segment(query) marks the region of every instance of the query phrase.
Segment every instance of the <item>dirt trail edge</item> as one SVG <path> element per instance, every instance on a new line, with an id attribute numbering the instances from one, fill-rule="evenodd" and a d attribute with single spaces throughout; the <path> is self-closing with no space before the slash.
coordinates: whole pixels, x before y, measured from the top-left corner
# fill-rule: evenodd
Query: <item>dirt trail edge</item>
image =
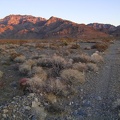
<path id="1" fill-rule="evenodd" d="M 83 107 L 84 111 L 87 111 L 87 117 L 83 117 L 82 119 L 89 120 L 117 120 L 118 118 L 117 113 L 118 112 L 113 109 L 112 105 L 115 100 L 120 98 L 120 50 L 119 52 L 120 46 L 120 41 L 115 41 L 115 43 L 110 46 L 106 53 L 104 57 L 105 62 L 104 65 L 101 66 L 99 73 L 94 74 L 91 76 L 92 75 L 88 75 L 87 81 L 88 81 L 87 85 L 85 85 L 83 89 L 85 89 L 85 94 L 84 99 L 86 99 L 82 102 L 87 101 L 87 106 Z"/>

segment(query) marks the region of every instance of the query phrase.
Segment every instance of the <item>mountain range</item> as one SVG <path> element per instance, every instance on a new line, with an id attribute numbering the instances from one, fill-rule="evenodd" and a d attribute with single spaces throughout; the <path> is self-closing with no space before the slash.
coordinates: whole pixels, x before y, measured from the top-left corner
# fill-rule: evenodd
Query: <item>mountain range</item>
<path id="1" fill-rule="evenodd" d="M 120 35 L 120 26 L 115 27 L 115 26 L 108 24 L 91 23 L 87 25 L 83 24 L 74 23 L 74 22 L 67 20 L 66 20 L 59 18 L 53 16 L 48 19 L 47 19 L 40 17 L 36 17 L 29 15 L 9 15 L 2 19 L 0 19 L 0 39 L 54 39 L 63 38 L 65 37 L 79 39 L 94 39 L 107 38 L 111 36 L 119 37 Z"/>

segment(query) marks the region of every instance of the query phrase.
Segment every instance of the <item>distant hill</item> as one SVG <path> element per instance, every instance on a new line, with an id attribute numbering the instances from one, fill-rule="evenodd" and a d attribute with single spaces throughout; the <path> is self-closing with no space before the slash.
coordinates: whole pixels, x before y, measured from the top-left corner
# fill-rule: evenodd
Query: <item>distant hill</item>
<path id="1" fill-rule="evenodd" d="M 118 37 L 120 38 L 120 25 L 116 27 L 116 29 L 112 34 L 113 36 Z"/>
<path id="2" fill-rule="evenodd" d="M 96 23 L 91 23 L 87 25 L 90 26 L 97 30 L 101 31 L 102 32 L 110 34 L 111 33 L 115 31 L 116 29 L 116 27 L 110 24 L 106 24 Z"/>
<path id="3" fill-rule="evenodd" d="M 94 28 L 96 30 L 98 30 L 102 32 L 106 33 L 110 35 L 113 35 L 115 37 L 120 37 L 120 26 L 117 26 L 117 27 L 113 25 L 109 24 L 93 23 L 91 23 L 87 25 L 90 26 Z"/>
<path id="4" fill-rule="evenodd" d="M 115 27 L 111 25 L 107 25 L 101 24 L 103 25 L 93 24 L 86 25 L 84 24 L 79 24 L 66 20 L 60 19 L 62 18 L 52 17 L 54 16 L 50 17 L 47 21 L 45 18 L 40 17 L 36 17 L 28 15 L 10 15 L 2 19 L 0 19 L 0 39 L 6 38 L 9 39 L 31 39 L 52 38 L 60 38 L 65 37 L 79 39 L 90 39 L 103 38 L 107 38 L 111 32 L 116 31 L 116 27 Z"/>

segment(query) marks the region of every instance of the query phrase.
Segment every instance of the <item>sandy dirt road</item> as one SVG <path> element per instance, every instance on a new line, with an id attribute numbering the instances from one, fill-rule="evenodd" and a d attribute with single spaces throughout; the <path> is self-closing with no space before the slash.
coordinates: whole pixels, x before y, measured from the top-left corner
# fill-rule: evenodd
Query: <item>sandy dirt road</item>
<path id="1" fill-rule="evenodd" d="M 115 43 L 111 45 L 107 51 L 106 52 L 104 56 L 105 63 L 101 66 L 99 73 L 91 75 L 88 75 L 88 81 L 87 85 L 84 86 L 85 91 L 85 95 L 84 97 L 88 104 L 88 107 L 85 106 L 83 109 L 85 110 L 83 111 L 87 111 L 87 117 L 83 117 L 82 119 L 89 120 L 118 120 L 118 115 L 117 111 L 114 110 L 112 106 L 113 102 L 120 98 L 120 41 L 115 41 Z"/>

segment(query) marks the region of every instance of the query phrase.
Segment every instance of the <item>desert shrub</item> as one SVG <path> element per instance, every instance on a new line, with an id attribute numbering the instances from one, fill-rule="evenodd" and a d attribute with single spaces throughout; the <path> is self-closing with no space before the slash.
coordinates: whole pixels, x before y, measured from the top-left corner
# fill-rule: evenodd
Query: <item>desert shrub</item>
<path id="1" fill-rule="evenodd" d="M 3 72 L 1 70 L 0 72 L 0 78 L 4 77 L 3 76 Z"/>
<path id="2" fill-rule="evenodd" d="M 29 59 L 27 60 L 26 60 L 24 64 L 30 65 L 32 67 L 36 65 L 37 63 L 35 60 Z"/>
<path id="3" fill-rule="evenodd" d="M 8 49 L 16 49 L 14 48 L 19 47 L 19 45 L 15 44 L 9 44 L 5 47 Z"/>
<path id="4" fill-rule="evenodd" d="M 31 70 L 31 66 L 27 64 L 23 63 L 23 64 L 19 66 L 19 71 L 21 74 L 28 75 L 28 72 L 29 74 Z"/>
<path id="5" fill-rule="evenodd" d="M 65 68 L 65 67 L 67 64 L 66 60 L 62 57 L 60 56 L 54 55 L 52 58 L 52 68 L 55 76 L 56 74 L 58 76 L 60 71 Z"/>
<path id="6" fill-rule="evenodd" d="M 83 72 L 87 70 L 87 67 L 85 63 L 78 62 L 80 63 L 74 63 L 73 65 L 73 69 L 77 70 L 81 72 Z"/>
<path id="7" fill-rule="evenodd" d="M 21 55 L 17 57 L 14 59 L 15 62 L 22 63 L 25 61 L 26 57 L 23 55 Z"/>
<path id="8" fill-rule="evenodd" d="M 5 45 L 0 45 L 0 52 L 7 50 L 6 49 Z"/>
<path id="9" fill-rule="evenodd" d="M 52 66 L 52 59 L 50 58 L 40 58 L 39 60 L 38 58 L 37 64 L 38 66 L 51 68 Z"/>
<path id="10" fill-rule="evenodd" d="M 91 55 L 91 60 L 96 63 L 103 62 L 104 61 L 102 56 L 98 54 L 100 53 L 96 51 L 96 52 Z"/>
<path id="11" fill-rule="evenodd" d="M 35 76 L 31 78 L 30 78 L 28 82 L 27 83 L 29 86 L 30 91 L 34 92 L 39 94 L 39 93 L 43 91 L 43 87 L 45 86 L 45 81 L 38 77 L 39 76 Z"/>
<path id="12" fill-rule="evenodd" d="M 36 66 L 32 68 L 31 73 L 32 76 L 37 76 L 42 80 L 46 80 L 47 78 L 47 73 L 40 67 L 36 67 Z"/>
<path id="13" fill-rule="evenodd" d="M 52 94 L 54 93 L 49 93 L 48 95 L 47 93 L 45 97 L 48 102 L 53 104 L 57 102 L 57 99 L 56 95 Z"/>
<path id="14" fill-rule="evenodd" d="M 7 49 L 6 52 L 10 54 L 11 54 L 14 53 L 12 54 L 17 53 L 15 49 Z"/>
<path id="15" fill-rule="evenodd" d="M 79 49 L 80 47 L 80 45 L 76 44 L 71 44 L 70 47 L 70 49 Z"/>
<path id="16" fill-rule="evenodd" d="M 23 46 L 26 47 L 35 47 L 35 43 L 24 43 Z"/>
<path id="17" fill-rule="evenodd" d="M 92 71 L 97 72 L 98 70 L 98 68 L 96 64 L 92 63 L 87 63 L 87 69 L 88 71 Z"/>
<path id="18" fill-rule="evenodd" d="M 90 62 L 91 62 L 91 57 L 86 54 L 80 54 L 82 55 L 77 55 L 72 57 L 74 63 L 79 62 L 85 63 Z"/>
<path id="19" fill-rule="evenodd" d="M 108 44 L 106 43 L 97 43 L 90 48 L 92 49 L 96 49 L 101 52 L 103 52 L 108 48 Z"/>
<path id="20" fill-rule="evenodd" d="M 85 82 L 85 77 L 83 73 L 78 71 L 79 70 L 69 69 L 65 69 L 60 73 L 62 74 L 60 74 L 63 79 L 69 84 L 72 85 L 72 84 L 76 84 Z"/>
<path id="21" fill-rule="evenodd" d="M 48 79 L 45 89 L 46 92 L 48 93 L 52 93 L 56 95 L 61 96 L 67 94 L 65 93 L 66 91 L 66 87 L 63 81 L 59 79 L 51 78 L 49 79 Z"/>
<path id="22" fill-rule="evenodd" d="M 10 56 L 10 60 L 13 61 L 14 61 L 15 58 L 21 56 L 23 54 L 17 53 L 11 53 Z"/>
<path id="23" fill-rule="evenodd" d="M 35 47 L 38 48 L 44 48 L 45 45 L 41 43 L 36 43 Z"/>
<path id="24" fill-rule="evenodd" d="M 19 66 L 19 69 L 20 73 L 21 73 L 25 75 L 29 75 L 31 72 L 32 67 L 35 66 L 36 62 L 30 59 L 24 62 L 24 63 Z"/>
<path id="25" fill-rule="evenodd" d="M 37 63 L 38 66 L 52 68 L 53 74 L 53 76 L 56 76 L 57 75 L 58 77 L 60 70 L 64 69 L 67 63 L 65 59 L 60 56 L 56 55 L 55 55 L 51 58 L 40 58 Z"/>

